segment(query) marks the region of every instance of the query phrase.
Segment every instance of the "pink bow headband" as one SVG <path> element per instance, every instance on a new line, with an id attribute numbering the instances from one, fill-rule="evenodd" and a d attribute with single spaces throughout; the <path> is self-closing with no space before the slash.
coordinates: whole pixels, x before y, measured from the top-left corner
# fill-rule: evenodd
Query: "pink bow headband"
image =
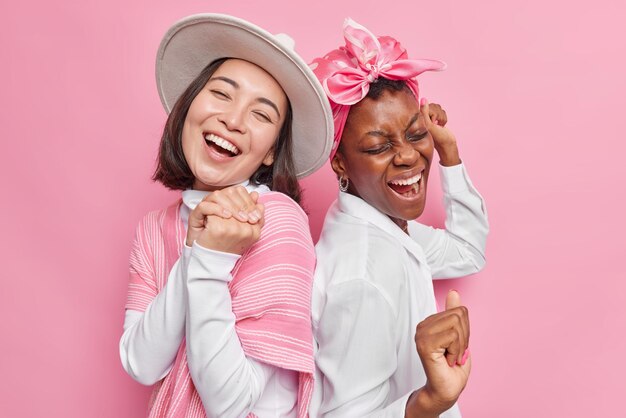
<path id="1" fill-rule="evenodd" d="M 339 145 L 350 107 L 365 98 L 372 83 L 380 76 L 392 80 L 404 80 L 418 101 L 419 99 L 418 83 L 415 77 L 425 71 L 439 71 L 445 69 L 446 64 L 440 61 L 423 59 L 417 60 L 410 60 L 405 50 L 398 41 L 388 36 L 375 37 L 367 28 L 348 18 L 344 22 L 343 29 L 346 45 L 330 52 L 323 57 L 316 59 L 309 65 L 322 84 L 330 102 L 333 113 L 335 133 L 333 146 L 330 158 L 332 159 Z"/>

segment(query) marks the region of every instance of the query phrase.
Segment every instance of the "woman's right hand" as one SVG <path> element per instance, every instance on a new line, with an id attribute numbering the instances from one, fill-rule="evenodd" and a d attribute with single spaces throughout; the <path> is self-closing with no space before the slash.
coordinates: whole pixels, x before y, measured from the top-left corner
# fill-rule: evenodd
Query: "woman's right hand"
<path id="1" fill-rule="evenodd" d="M 467 383 L 471 368 L 471 360 L 468 349 L 470 329 L 468 311 L 466 307 L 462 306 L 458 292 L 452 290 L 447 294 L 445 311 L 430 316 L 417 325 L 415 337 L 416 347 L 425 371 L 427 382 L 425 386 L 414 394 L 407 404 L 407 416 L 437 416 L 454 405 Z"/>
<path id="2" fill-rule="evenodd" d="M 447 115 L 444 109 L 438 104 L 429 104 L 428 99 L 422 98 L 420 102 L 420 110 L 423 118 L 426 123 L 426 127 L 433 138 L 434 147 L 439 157 L 441 165 L 446 166 L 453 166 L 461 163 L 456 138 L 450 129 L 444 126 L 447 124 Z"/>
<path id="3" fill-rule="evenodd" d="M 262 221 L 262 205 L 257 204 L 258 198 L 258 192 L 253 192 L 249 193 L 244 187 L 238 185 L 215 191 L 206 196 L 200 204 L 190 213 L 187 232 L 186 243 L 189 247 L 197 240 L 206 228 L 207 217 L 212 216 L 219 217 L 225 219 L 234 219 L 240 222 L 254 225 Z"/>
<path id="4" fill-rule="evenodd" d="M 232 217 L 227 219 L 214 215 L 210 215 L 205 218 L 205 225 L 203 230 L 195 241 L 204 248 L 218 251 L 241 255 L 259 239 L 264 222 L 264 208 L 262 204 L 257 204 L 256 207 L 259 212 L 260 217 L 259 221 L 253 224 L 248 222 L 242 222 Z"/>

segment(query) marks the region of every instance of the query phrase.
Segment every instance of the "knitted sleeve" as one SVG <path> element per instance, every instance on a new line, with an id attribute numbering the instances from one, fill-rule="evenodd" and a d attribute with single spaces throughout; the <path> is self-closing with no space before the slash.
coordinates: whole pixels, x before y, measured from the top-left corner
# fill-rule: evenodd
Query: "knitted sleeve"
<path id="1" fill-rule="evenodd" d="M 158 291 L 156 264 L 159 254 L 155 254 L 153 248 L 150 243 L 154 244 L 156 242 L 153 236 L 160 227 L 159 225 L 162 212 L 149 212 L 142 220 L 137 227 L 130 255 L 129 283 L 127 296 L 126 309 L 143 312 L 157 295 Z"/>

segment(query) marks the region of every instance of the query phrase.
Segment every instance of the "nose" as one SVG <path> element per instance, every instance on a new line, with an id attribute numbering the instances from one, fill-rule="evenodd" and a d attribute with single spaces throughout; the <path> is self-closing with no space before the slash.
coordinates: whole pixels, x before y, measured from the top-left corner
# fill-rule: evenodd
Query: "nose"
<path id="1" fill-rule="evenodd" d="M 398 146 L 396 154 L 394 158 L 394 164 L 400 166 L 411 166 L 416 163 L 420 155 L 419 151 L 414 148 L 412 144 L 407 141 L 404 141 Z"/>
<path id="2" fill-rule="evenodd" d="M 244 110 L 234 106 L 225 110 L 218 115 L 218 120 L 230 131 L 235 131 L 241 133 L 246 133 L 245 114 Z"/>

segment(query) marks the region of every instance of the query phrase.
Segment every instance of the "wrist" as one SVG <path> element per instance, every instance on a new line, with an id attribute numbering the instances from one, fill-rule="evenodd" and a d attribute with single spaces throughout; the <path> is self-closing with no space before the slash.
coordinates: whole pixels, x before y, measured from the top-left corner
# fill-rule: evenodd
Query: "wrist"
<path id="1" fill-rule="evenodd" d="M 454 404 L 454 402 L 443 402 L 436 397 L 426 385 L 412 394 L 408 399 L 405 411 L 405 418 L 438 418 L 440 414 L 451 408 Z"/>
<path id="2" fill-rule="evenodd" d="M 437 409 L 436 404 L 431 395 L 424 386 L 422 388 L 414 392 L 408 399 L 405 411 L 405 418 L 438 418 L 442 410 Z"/>
<path id="3" fill-rule="evenodd" d="M 440 145 L 435 147 L 437 152 L 439 156 L 440 164 L 447 167 L 457 165 L 461 163 L 458 148 L 456 142 L 450 144 Z"/>

